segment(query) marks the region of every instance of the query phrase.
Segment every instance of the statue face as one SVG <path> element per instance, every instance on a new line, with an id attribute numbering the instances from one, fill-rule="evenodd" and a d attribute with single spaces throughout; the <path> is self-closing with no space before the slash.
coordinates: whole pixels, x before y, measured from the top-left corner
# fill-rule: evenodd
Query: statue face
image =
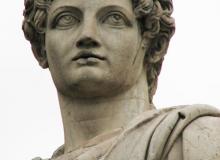
<path id="1" fill-rule="evenodd" d="M 145 50 L 142 46 L 143 41 L 140 32 L 137 21 L 133 12 L 131 1 L 127 0 L 55 0 L 50 7 L 48 14 L 48 19 L 46 33 L 46 39 L 45 46 L 50 70 L 57 89 L 64 94 L 71 94 L 72 96 L 87 97 L 100 96 L 116 94 L 133 86 L 142 74 L 146 74 L 143 65 Z"/>

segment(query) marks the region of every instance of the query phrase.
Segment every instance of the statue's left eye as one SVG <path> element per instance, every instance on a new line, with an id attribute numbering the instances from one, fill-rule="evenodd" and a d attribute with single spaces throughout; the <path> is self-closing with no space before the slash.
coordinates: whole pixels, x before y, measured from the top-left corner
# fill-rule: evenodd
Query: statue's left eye
<path id="1" fill-rule="evenodd" d="M 71 27 L 80 23 L 80 22 L 79 18 L 78 18 L 71 13 L 64 13 L 59 15 L 58 15 L 55 21 L 54 27 L 56 28 L 67 29 L 70 27 Z"/>
<path id="2" fill-rule="evenodd" d="M 107 17 L 106 15 L 103 21 L 102 22 L 102 23 L 107 24 L 114 27 L 114 26 L 117 27 L 122 27 L 126 25 L 127 24 L 127 20 L 126 19 L 122 14 L 118 13 L 110 13 L 112 14 L 108 14 Z"/>

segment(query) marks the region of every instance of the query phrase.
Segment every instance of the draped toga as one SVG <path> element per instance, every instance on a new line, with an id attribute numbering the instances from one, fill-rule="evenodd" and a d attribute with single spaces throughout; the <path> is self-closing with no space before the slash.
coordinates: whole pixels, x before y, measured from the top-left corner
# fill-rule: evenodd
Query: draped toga
<path id="1" fill-rule="evenodd" d="M 203 142 L 207 139 L 207 143 L 212 143 L 211 153 L 201 153 L 202 160 L 220 160 L 220 111 L 210 106 L 204 105 L 193 105 L 189 106 L 181 106 L 163 109 L 160 110 L 154 109 L 147 111 L 135 118 L 126 126 L 93 138 L 83 146 L 73 151 L 64 154 L 64 146 L 62 146 L 56 150 L 50 160 L 199 160 L 196 145 L 200 146 L 199 142 L 201 137 Z M 209 124 L 214 125 L 217 121 L 216 129 L 209 129 Z M 203 126 L 203 122 L 207 123 L 207 126 Z M 214 121 L 212 122 L 213 117 Z M 201 146 L 200 148 L 205 146 Z"/>

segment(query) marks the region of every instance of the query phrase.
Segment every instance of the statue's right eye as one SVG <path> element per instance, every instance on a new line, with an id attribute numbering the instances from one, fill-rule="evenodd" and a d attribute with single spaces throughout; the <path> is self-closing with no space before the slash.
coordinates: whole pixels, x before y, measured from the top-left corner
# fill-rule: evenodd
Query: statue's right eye
<path id="1" fill-rule="evenodd" d="M 55 19 L 54 23 L 53 24 L 53 28 L 63 29 L 67 29 L 71 28 L 71 27 L 76 25 L 80 23 L 80 19 L 76 17 L 73 13 L 69 12 L 64 12 L 66 13 L 62 13 L 58 15 Z"/>

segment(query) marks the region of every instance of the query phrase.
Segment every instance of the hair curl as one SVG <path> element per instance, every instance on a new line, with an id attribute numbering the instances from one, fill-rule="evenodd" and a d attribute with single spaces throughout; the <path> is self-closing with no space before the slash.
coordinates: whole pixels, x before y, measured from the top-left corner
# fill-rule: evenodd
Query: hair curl
<path id="1" fill-rule="evenodd" d="M 173 7 L 172 0 L 131 0 L 133 7 L 134 12 L 136 16 L 141 29 L 141 34 L 152 40 L 151 41 L 150 48 L 146 52 L 145 56 L 145 60 L 147 64 L 147 78 L 149 97 L 150 102 L 152 103 L 153 95 L 156 93 L 158 77 L 160 73 L 165 54 L 166 54 L 169 42 L 175 30 L 175 24 L 174 20 L 171 16 L 173 11 Z M 25 0 L 25 8 L 23 13 L 24 17 L 22 28 L 24 32 L 26 39 L 30 41 L 34 55 L 39 61 L 39 56 L 36 55 L 42 55 L 45 51 L 43 50 L 45 35 L 44 31 L 46 26 L 47 18 L 47 12 L 53 0 Z M 40 65 L 44 68 L 47 68 L 49 64 L 45 63 Z"/>

